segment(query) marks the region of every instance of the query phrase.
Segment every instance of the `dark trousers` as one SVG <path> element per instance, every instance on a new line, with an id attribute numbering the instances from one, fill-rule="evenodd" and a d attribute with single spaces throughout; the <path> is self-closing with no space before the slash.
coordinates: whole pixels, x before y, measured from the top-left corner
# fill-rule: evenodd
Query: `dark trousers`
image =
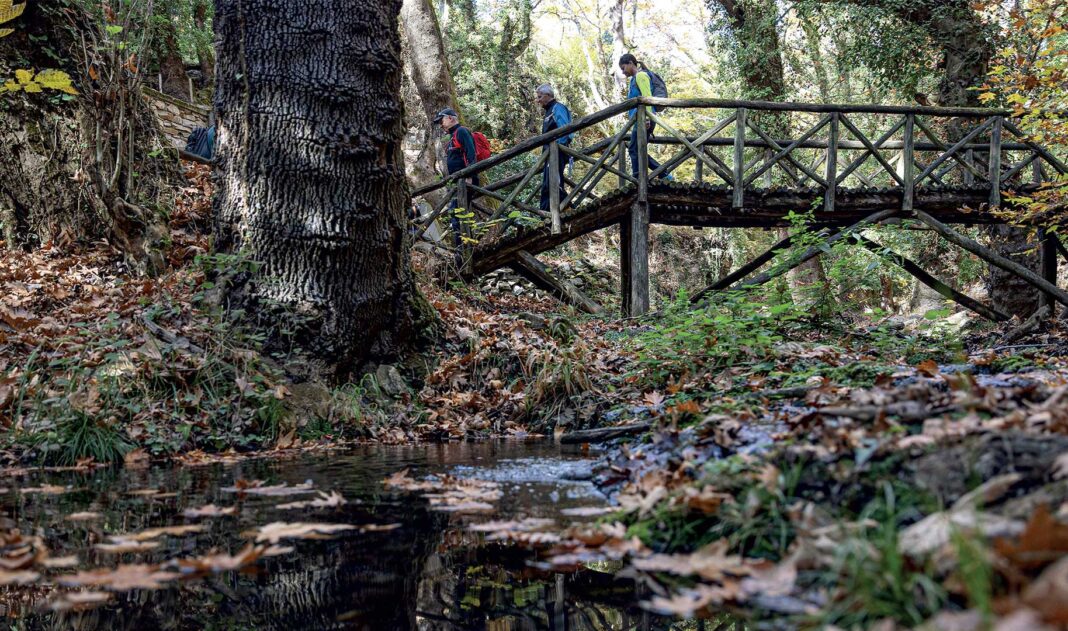
<path id="1" fill-rule="evenodd" d="M 454 245 L 459 253 L 462 242 L 462 226 L 460 221 L 455 212 L 458 206 L 457 199 L 454 197 L 449 204 L 450 214 L 449 212 L 450 221 L 450 225 L 453 235 L 453 239 Z M 478 197 L 477 193 L 468 189 L 468 199 L 469 203 L 473 201 Z M 481 183 L 477 175 L 470 178 L 468 182 L 473 185 L 477 186 Z M 473 211 L 473 208 L 467 208 L 468 211 Z"/>
<path id="2" fill-rule="evenodd" d="M 637 148 L 637 138 L 638 128 L 636 124 L 632 129 L 630 139 L 630 143 L 628 149 L 631 161 L 632 175 L 637 176 L 639 169 L 639 158 Z M 649 171 L 653 171 L 660 167 L 660 163 L 650 156 L 648 158 L 648 167 Z M 647 132 L 646 136 L 647 140 L 652 139 L 656 124 L 648 120 Z M 648 144 L 647 142 L 646 152 L 648 156 Z"/>
<path id="3" fill-rule="evenodd" d="M 540 209 L 546 211 L 550 211 L 550 168 L 548 162 L 543 169 L 543 178 L 541 192 Z M 560 152 L 559 169 L 559 199 L 562 204 L 566 196 L 564 188 L 564 174 L 568 161 L 563 153 L 564 152 Z"/>

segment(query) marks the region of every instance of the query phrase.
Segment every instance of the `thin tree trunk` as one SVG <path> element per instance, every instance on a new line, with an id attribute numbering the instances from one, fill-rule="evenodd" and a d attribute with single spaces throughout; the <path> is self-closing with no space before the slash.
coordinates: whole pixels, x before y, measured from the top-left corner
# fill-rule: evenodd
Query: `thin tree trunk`
<path id="1" fill-rule="evenodd" d="M 198 62 L 203 79 L 203 85 L 208 86 L 214 82 L 214 51 L 210 42 L 203 39 L 205 30 L 207 26 L 209 4 L 208 0 L 196 0 L 193 10 L 193 19 L 197 32 L 198 38 L 196 48 Z"/>
<path id="2" fill-rule="evenodd" d="M 416 188 L 436 181 L 441 172 L 439 161 L 440 131 L 433 122 L 434 114 L 448 106 L 459 111 L 455 88 L 447 58 L 441 30 L 431 0 L 403 0 L 401 15 L 405 68 L 405 75 L 412 89 L 405 103 L 409 105 L 418 105 L 418 109 L 409 106 L 407 114 L 408 135 L 405 150 L 408 166 L 407 173 L 409 185 Z M 432 203 L 437 203 L 444 191 L 430 196 Z"/>
<path id="3" fill-rule="evenodd" d="M 282 321 L 296 328 L 293 336 L 273 335 L 271 344 L 286 351 L 296 345 L 321 363 L 311 370 L 333 370 L 340 376 L 371 361 L 389 362 L 412 348 L 420 300 L 411 275 L 406 210 L 410 204 L 401 149 L 403 114 L 399 95 L 401 67 L 398 19 L 400 0 L 352 3 L 344 0 L 216 0 L 215 27 L 218 47 L 216 96 L 219 171 L 215 204 L 217 250 L 226 253 L 244 252 L 260 264 L 247 283 L 233 289 L 232 303 L 264 322 Z"/>

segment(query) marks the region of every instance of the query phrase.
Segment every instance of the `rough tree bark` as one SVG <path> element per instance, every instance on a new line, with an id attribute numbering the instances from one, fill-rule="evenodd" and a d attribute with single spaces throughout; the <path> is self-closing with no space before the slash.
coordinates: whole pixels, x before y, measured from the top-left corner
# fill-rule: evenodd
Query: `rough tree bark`
<path id="1" fill-rule="evenodd" d="M 126 70 L 114 50 L 94 45 L 100 38 L 100 25 L 95 19 L 60 0 L 42 0 L 28 5 L 13 34 L 0 40 L 0 76 L 12 77 L 16 68 L 56 68 L 56 62 L 38 42 L 49 41 L 49 47 L 69 53 L 69 61 L 61 68 L 72 76 L 79 94 L 71 100 L 54 100 L 55 93 L 5 95 L 0 114 L 0 220 L 8 246 L 34 247 L 49 242 L 59 245 L 105 238 L 123 252 L 134 271 L 157 272 L 164 263 L 158 247 L 166 233 L 163 215 L 147 207 L 165 208 L 173 204 L 173 186 L 180 177 L 177 161 L 159 151 L 165 145 L 158 122 L 141 95 L 136 76 Z M 83 74 L 89 66 L 94 69 L 94 79 Z"/>
<path id="2" fill-rule="evenodd" d="M 215 248 L 224 253 L 244 252 L 263 266 L 230 290 L 231 305 L 240 305 L 251 314 L 296 325 L 294 337 L 271 334 L 269 345 L 285 349 L 299 347 L 313 362 L 311 371 L 343 377 L 371 362 L 387 362 L 407 353 L 416 340 L 425 306 L 412 280 L 406 210 L 410 203 L 401 148 L 404 126 L 400 95 L 401 66 L 398 21 L 401 0 L 382 0 L 353 3 L 346 0 L 216 0 L 217 78 L 215 100 L 218 134 Z"/>

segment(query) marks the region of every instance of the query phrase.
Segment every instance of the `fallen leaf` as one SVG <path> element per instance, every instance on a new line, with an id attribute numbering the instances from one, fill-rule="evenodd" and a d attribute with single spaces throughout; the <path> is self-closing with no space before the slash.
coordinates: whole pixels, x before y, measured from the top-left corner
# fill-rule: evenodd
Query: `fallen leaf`
<path id="1" fill-rule="evenodd" d="M 183 516 L 187 518 L 215 517 L 230 516 L 237 514 L 237 506 L 225 507 L 219 507 L 213 504 L 209 504 L 201 507 L 188 508 L 183 511 Z"/>
<path id="2" fill-rule="evenodd" d="M 108 601 L 112 598 L 112 594 L 106 592 L 90 591 L 80 591 L 76 592 L 65 592 L 54 595 L 53 599 L 49 603 L 48 608 L 52 611 L 56 612 L 75 611 L 82 611 L 87 610 Z"/>
<path id="3" fill-rule="evenodd" d="M 290 486 L 286 483 L 282 483 L 277 485 L 266 485 L 261 481 L 253 481 L 237 480 L 234 486 L 222 488 L 222 491 L 246 495 L 267 496 L 280 496 L 304 494 L 317 492 L 310 481 L 300 484 Z"/>
<path id="4" fill-rule="evenodd" d="M 337 491 L 333 491 L 329 494 L 318 491 L 319 498 L 314 500 L 300 501 L 277 505 L 276 508 L 286 510 L 290 509 L 313 508 L 325 508 L 341 506 L 348 502 Z"/>
<path id="5" fill-rule="evenodd" d="M 274 544 L 284 539 L 330 539 L 337 533 L 357 529 L 356 526 L 345 524 L 303 523 L 299 522 L 295 523 L 275 522 L 260 527 L 252 533 L 257 542 L 267 541 Z"/>
<path id="6" fill-rule="evenodd" d="M 14 584 L 23 585 L 37 581 L 41 577 L 37 571 L 23 570 L 11 572 L 4 570 L 0 570 L 0 585 L 10 585 Z"/>
<path id="7" fill-rule="evenodd" d="M 135 589 L 155 590 L 165 587 L 167 583 L 180 578 L 179 574 L 171 572 L 161 571 L 158 565 L 137 564 L 133 565 L 121 565 L 114 570 L 104 569 L 89 570 L 67 575 L 62 575 L 56 578 L 56 582 L 60 585 L 70 587 L 93 586 L 102 587 L 110 591 L 127 591 Z"/>
<path id="8" fill-rule="evenodd" d="M 124 541 L 119 541 L 110 543 L 97 543 L 94 548 L 102 552 L 113 554 L 138 553 L 154 550 L 159 546 L 158 542 Z"/>

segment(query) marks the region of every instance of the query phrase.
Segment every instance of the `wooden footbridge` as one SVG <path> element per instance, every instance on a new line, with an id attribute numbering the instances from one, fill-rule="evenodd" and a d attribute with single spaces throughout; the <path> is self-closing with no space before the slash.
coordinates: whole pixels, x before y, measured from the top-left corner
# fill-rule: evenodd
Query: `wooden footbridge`
<path id="1" fill-rule="evenodd" d="M 649 224 L 703 227 L 788 227 L 792 215 L 813 210 L 813 228 L 824 233 L 823 247 L 844 238 L 890 259 L 942 294 L 987 317 L 1000 320 L 1008 317 L 937 280 L 916 264 L 864 237 L 861 230 L 876 223 L 917 221 L 988 262 L 1020 276 L 1044 292 L 1044 300 L 1068 304 L 1068 293 L 1056 287 L 1056 253 L 1068 255 L 1053 233 L 1042 235 L 1042 269 L 1037 274 L 991 251 L 947 225 L 1005 223 L 1003 212 L 1013 210 L 1010 200 L 1068 172 L 1068 167 L 1053 151 L 1030 141 L 1010 112 L 990 109 L 807 104 L 637 97 L 527 141 L 465 169 L 436 184 L 412 191 L 415 198 L 436 199 L 433 210 L 418 221 L 421 236 L 435 219 L 459 207 L 465 239 L 461 273 L 469 279 L 508 265 L 562 299 L 594 313 L 601 308 L 564 280 L 555 278 L 535 256 L 587 233 L 615 225 L 620 225 L 623 312 L 638 316 L 649 309 Z M 763 283 L 820 254 L 821 246 L 796 252 L 767 272 L 748 278 L 791 245 L 789 237 L 693 297 L 701 301 L 709 292 Z M 597 130 L 604 139 L 579 149 L 558 144 L 559 137 Z M 550 209 L 538 208 L 544 168 L 550 179 Z M 562 194 L 557 186 L 560 161 L 572 161 Z M 611 118 L 636 110 L 618 130 L 605 132 Z M 804 129 L 792 138 L 779 138 L 774 129 Z M 632 173 L 630 151 L 636 152 L 638 169 Z M 646 133 L 647 122 L 656 124 L 653 136 Z"/>

